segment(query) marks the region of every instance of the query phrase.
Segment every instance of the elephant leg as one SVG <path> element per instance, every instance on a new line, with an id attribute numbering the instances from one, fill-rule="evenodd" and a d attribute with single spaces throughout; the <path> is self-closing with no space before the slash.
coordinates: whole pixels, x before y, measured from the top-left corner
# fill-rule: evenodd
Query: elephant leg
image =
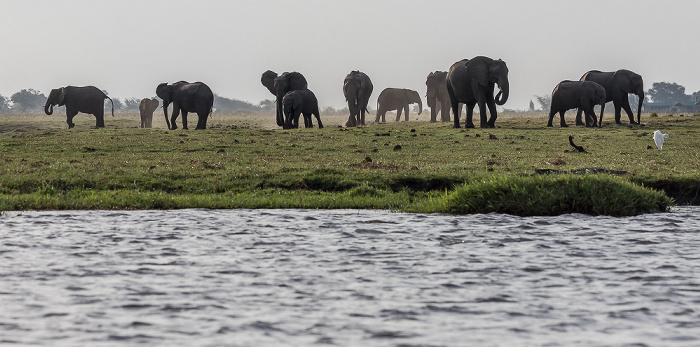
<path id="1" fill-rule="evenodd" d="M 466 119 L 465 128 L 475 128 L 475 126 L 473 123 L 473 110 L 476 104 L 475 102 L 471 102 L 466 104 Z"/>
<path id="2" fill-rule="evenodd" d="M 67 108 L 67 123 L 69 127 L 69 129 L 74 127 L 75 125 L 72 120 L 76 116 L 78 112 L 76 110 L 70 109 Z"/>
<path id="3" fill-rule="evenodd" d="M 303 114 L 304 118 L 305 128 L 313 128 L 312 118 L 312 114 L 310 113 L 305 113 Z"/>
<path id="4" fill-rule="evenodd" d="M 621 124 L 621 106 L 619 102 L 614 102 L 615 114 L 615 120 L 616 124 Z"/>
<path id="5" fill-rule="evenodd" d="M 320 114 L 318 113 L 314 113 L 316 114 L 312 114 L 316 117 L 318 123 L 318 127 L 319 129 L 323 128 L 323 125 L 320 118 Z"/>
<path id="6" fill-rule="evenodd" d="M 460 124 L 459 123 L 461 108 L 458 102 L 452 102 L 451 105 L 454 117 L 454 123 L 453 127 L 456 128 L 460 128 Z"/>
<path id="7" fill-rule="evenodd" d="M 409 106 L 408 104 L 404 106 L 404 111 L 405 113 L 404 118 L 405 116 L 405 121 L 409 121 Z"/>
<path id="8" fill-rule="evenodd" d="M 560 112 L 559 110 L 560 118 L 560 126 L 563 127 L 568 127 L 568 126 L 565 121 L 565 117 L 564 117 L 566 110 L 561 110 Z"/>
<path id="9" fill-rule="evenodd" d="M 578 109 L 577 107 L 576 124 L 578 126 L 580 126 L 587 125 L 583 122 L 582 117 L 583 110 L 580 106 Z"/>
<path id="10" fill-rule="evenodd" d="M 551 108 L 549 115 L 549 119 L 547 125 L 547 127 L 553 127 L 553 118 L 556 113 L 557 113 L 556 110 L 552 109 Z"/>
<path id="11" fill-rule="evenodd" d="M 490 117 L 486 125 L 490 128 L 495 128 L 495 122 L 497 119 L 497 111 L 496 106 L 494 101 L 489 100 L 488 102 L 487 100 L 487 105 L 490 115 Z"/>
<path id="12" fill-rule="evenodd" d="M 359 117 L 358 121 L 360 125 L 364 126 L 366 125 L 365 118 L 366 106 L 362 106 L 362 108 L 359 113 Z"/>
<path id="13" fill-rule="evenodd" d="M 188 130 L 188 119 L 187 121 L 188 112 L 183 110 L 182 111 L 182 117 L 183 129 Z"/>
<path id="14" fill-rule="evenodd" d="M 449 104 L 443 104 L 440 113 L 442 123 L 443 122 L 449 122 L 450 120 L 450 109 Z"/>
<path id="15" fill-rule="evenodd" d="M 634 116 L 629 103 L 628 97 L 625 95 L 622 99 L 622 108 L 627 114 L 630 121 L 630 124 L 639 124 L 634 120 Z"/>
<path id="16" fill-rule="evenodd" d="M 400 119 L 402 112 L 403 108 L 401 107 L 400 107 L 398 108 L 397 109 L 396 122 L 399 122 L 400 120 Z"/>
<path id="17" fill-rule="evenodd" d="M 179 106 L 175 106 L 174 104 L 171 118 L 171 129 L 169 130 L 174 130 L 178 128 L 176 124 L 176 120 L 178 117 L 180 113 L 180 109 Z"/>
<path id="18" fill-rule="evenodd" d="M 488 128 L 487 116 L 486 111 L 487 113 L 487 109 L 486 102 L 482 100 L 479 100 L 478 103 L 480 115 L 480 128 Z"/>
<path id="19" fill-rule="evenodd" d="M 583 108 L 586 120 L 585 121 L 585 126 L 588 127 L 592 127 L 597 126 L 596 117 L 594 113 L 593 108 L 592 106 L 587 106 Z"/>
<path id="20" fill-rule="evenodd" d="M 202 130 L 206 129 L 206 125 L 208 116 L 208 112 L 205 111 L 201 111 L 197 113 L 198 115 L 198 121 L 195 130 Z"/>
<path id="21" fill-rule="evenodd" d="M 95 129 L 96 128 L 103 128 L 105 127 L 104 120 L 104 112 L 101 108 L 99 111 L 95 113 L 96 123 Z"/>

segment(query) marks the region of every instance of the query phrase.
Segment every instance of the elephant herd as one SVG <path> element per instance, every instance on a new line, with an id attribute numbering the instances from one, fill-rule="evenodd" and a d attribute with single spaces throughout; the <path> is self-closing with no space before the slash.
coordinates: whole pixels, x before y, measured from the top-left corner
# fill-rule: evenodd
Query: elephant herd
<path id="1" fill-rule="evenodd" d="M 460 113 L 462 104 L 466 105 L 465 127 L 473 129 L 473 109 L 478 104 L 480 113 L 480 128 L 494 128 L 497 117 L 496 105 L 504 105 L 509 97 L 508 67 L 504 61 L 481 56 L 465 59 L 456 62 L 446 71 L 436 71 L 428 74 L 426 81 L 427 91 L 427 104 L 431 110 L 430 122 L 437 122 L 437 116 L 440 112 L 440 121 L 450 122 L 450 108 L 454 116 L 454 128 L 460 128 Z M 615 122 L 620 124 L 621 108 L 627 113 L 631 124 L 639 124 L 642 104 L 644 99 L 643 82 L 641 76 L 628 70 L 604 72 L 594 70 L 588 72 L 578 81 L 563 80 L 553 90 L 548 126 L 552 126 L 553 116 L 560 113 L 560 126 L 567 127 L 563 114 L 570 109 L 577 108 L 576 125 L 601 126 L 605 102 L 613 101 L 615 109 Z M 299 128 L 299 117 L 303 115 L 305 128 L 313 127 L 312 115 L 317 119 L 319 129 L 323 127 L 316 96 L 308 87 L 307 79 L 300 72 L 285 72 L 280 75 L 269 70 L 262 74 L 261 82 L 276 98 L 276 123 L 284 129 Z M 187 113 L 196 113 L 199 118 L 195 129 L 206 129 L 207 120 L 213 109 L 214 94 L 205 83 L 180 81 L 172 84 L 162 83 L 156 87 L 156 95 L 162 99 L 165 118 L 168 129 L 177 129 L 176 121 L 181 112 L 183 129 L 187 129 Z M 97 128 L 104 127 L 104 100 L 111 98 L 94 86 L 82 87 L 68 86 L 51 90 L 45 105 L 45 114 L 52 115 L 54 105 L 66 107 L 68 128 L 75 126 L 71 119 L 79 112 L 95 115 Z M 352 71 L 344 77 L 343 92 L 348 105 L 349 116 L 345 126 L 350 127 L 365 126 L 369 99 L 373 91 L 373 83 L 364 72 Z M 420 115 L 423 107 L 419 92 L 410 89 L 386 88 L 378 96 L 375 122 L 386 122 L 386 111 L 397 110 L 396 121 L 400 121 L 402 111 L 407 122 L 410 104 L 418 103 Z M 152 113 L 158 108 L 158 99 L 143 99 L 139 105 L 142 128 L 151 128 Z M 630 92 L 640 97 L 635 121 L 627 96 Z M 594 105 L 601 105 L 600 119 L 596 119 L 593 109 Z M 169 120 L 167 107 L 173 103 L 172 115 Z M 500 91 L 494 95 L 496 85 Z M 581 120 L 584 113 L 587 120 Z M 487 119 L 487 109 L 490 115 Z"/>
<path id="2" fill-rule="evenodd" d="M 172 84 L 162 83 L 157 86 L 156 91 L 157 96 L 162 99 L 166 123 L 170 130 L 177 129 L 176 120 L 181 112 L 182 116 L 183 129 L 188 129 L 187 122 L 187 115 L 191 112 L 198 114 L 198 121 L 195 129 L 205 129 L 208 117 L 212 111 L 214 98 L 213 92 L 207 85 L 201 82 L 190 83 L 185 81 L 180 81 Z M 108 99 L 112 104 L 112 116 L 114 116 L 114 108 L 113 101 L 101 90 L 93 86 L 80 87 L 68 86 L 51 90 L 44 107 L 46 115 L 52 115 L 54 106 L 66 106 L 67 122 L 70 129 L 76 125 L 71 121 L 78 112 L 95 115 L 96 121 L 96 128 L 104 128 L 104 100 Z M 155 99 L 142 99 L 139 105 L 142 128 L 150 128 L 152 124 L 152 115 L 160 103 Z M 168 119 L 167 107 L 173 103 L 172 119 Z"/>

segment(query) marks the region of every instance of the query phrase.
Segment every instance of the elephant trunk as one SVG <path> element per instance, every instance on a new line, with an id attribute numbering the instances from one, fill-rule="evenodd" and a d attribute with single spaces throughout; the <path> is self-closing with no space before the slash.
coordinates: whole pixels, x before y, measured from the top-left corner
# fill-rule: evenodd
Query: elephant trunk
<path id="1" fill-rule="evenodd" d="M 419 108 L 418 114 L 419 116 L 422 112 L 423 105 L 422 102 L 421 98 L 419 96 L 418 100 L 418 104 Z"/>
<path id="2" fill-rule="evenodd" d="M 507 79 L 503 79 L 502 81 L 499 81 L 498 85 L 500 90 L 495 99 L 495 103 L 500 106 L 500 105 L 504 105 L 507 101 L 509 96 L 509 84 Z"/>
<path id="3" fill-rule="evenodd" d="M 45 105 L 44 110 L 47 115 L 52 115 L 53 111 L 53 104 L 50 104 L 47 100 L 47 103 Z"/>
<path id="4" fill-rule="evenodd" d="M 276 99 L 276 121 L 278 126 L 280 126 L 284 127 L 284 118 L 282 100 L 285 94 L 284 92 L 278 92 Z"/>
<path id="5" fill-rule="evenodd" d="M 168 110 L 169 102 L 165 102 L 164 100 L 163 106 L 165 118 L 166 123 L 169 130 L 171 130 L 171 126 L 168 115 Z"/>
<path id="6" fill-rule="evenodd" d="M 640 124 L 641 124 L 640 118 L 642 106 L 645 96 L 643 90 L 636 94 L 639 98 L 638 106 L 637 119 L 637 123 Z"/>

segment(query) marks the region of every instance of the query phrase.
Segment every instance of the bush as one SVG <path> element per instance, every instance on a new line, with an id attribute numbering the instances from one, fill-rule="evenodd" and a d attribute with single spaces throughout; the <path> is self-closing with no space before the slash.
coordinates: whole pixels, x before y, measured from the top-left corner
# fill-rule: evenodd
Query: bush
<path id="1" fill-rule="evenodd" d="M 581 213 L 593 215 L 627 216 L 650 212 L 667 211 L 674 201 L 661 192 L 639 186 L 624 179 L 605 175 L 569 175 L 520 177 L 508 176 L 496 176 L 467 184 L 446 195 L 444 201 L 437 203 L 442 212 L 462 214 L 487 213 L 503 213 L 521 216 L 557 215 L 569 213 Z"/>

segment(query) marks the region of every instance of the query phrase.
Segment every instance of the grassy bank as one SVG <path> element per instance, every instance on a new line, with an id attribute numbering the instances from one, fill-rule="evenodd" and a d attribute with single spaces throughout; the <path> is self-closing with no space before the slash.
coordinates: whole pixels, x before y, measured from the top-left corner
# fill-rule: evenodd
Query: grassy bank
<path id="1" fill-rule="evenodd" d="M 664 189 L 681 203 L 697 202 L 700 158 L 700 115 L 643 117 L 644 127 L 610 124 L 600 129 L 545 127 L 546 115 L 500 116 L 495 129 L 451 129 L 451 123 L 428 124 L 424 113 L 421 121 L 369 125 L 362 128 L 339 128 L 346 117 L 324 117 L 325 129 L 298 129 L 286 131 L 275 129 L 273 115 L 215 115 L 205 131 L 152 129 L 138 129 L 138 114 L 106 118 L 107 129 L 93 130 L 94 117 L 81 115 L 76 118 L 76 129 L 67 129 L 64 117 L 33 115 L 0 117 L 0 210 L 45 209 L 135 209 L 200 207 L 205 208 L 378 208 L 398 210 L 464 213 L 506 211 L 496 208 L 477 210 L 446 207 L 451 195 L 463 190 L 469 195 L 472 188 L 496 177 L 515 186 L 533 185 L 535 189 L 519 197 L 507 194 L 516 204 L 551 205 L 550 201 L 531 196 L 547 190 L 536 188 L 544 182 L 563 185 L 561 179 L 594 185 L 568 194 L 594 194 L 596 185 L 608 184 L 612 192 L 623 191 L 635 201 L 650 201 L 659 210 L 658 196 L 648 190 L 627 191 L 629 184 Z M 627 172 L 601 181 L 598 175 L 549 174 L 537 179 L 539 183 L 524 181 L 538 170 L 565 172 L 583 168 L 600 168 Z M 598 205 L 616 205 L 621 212 L 612 212 L 605 208 L 580 212 L 623 215 L 649 211 L 649 207 L 634 208 L 612 199 L 594 202 Z M 658 129 L 671 136 L 662 150 L 646 149 L 653 144 L 651 133 Z M 569 135 L 589 153 L 570 152 Z M 155 118 L 154 127 L 164 127 L 164 120 Z"/>

